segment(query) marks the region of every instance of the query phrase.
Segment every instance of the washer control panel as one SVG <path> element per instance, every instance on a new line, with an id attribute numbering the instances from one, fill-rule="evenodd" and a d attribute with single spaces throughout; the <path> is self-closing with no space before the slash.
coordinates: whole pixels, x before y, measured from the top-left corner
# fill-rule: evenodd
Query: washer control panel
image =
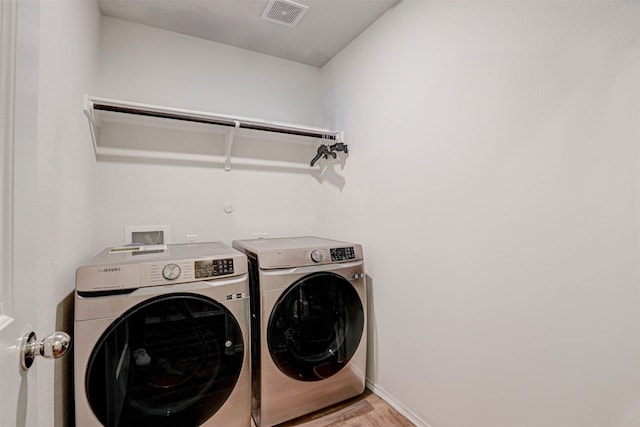
<path id="1" fill-rule="evenodd" d="M 193 263 L 186 260 L 175 260 L 177 261 L 164 263 L 151 263 L 143 264 L 140 276 L 140 286 L 145 286 L 166 284 L 173 283 L 182 283 L 187 279 L 193 277 Z"/>
<path id="2" fill-rule="evenodd" d="M 344 247 L 340 248 L 330 248 L 331 260 L 333 262 L 337 262 L 342 261 L 351 260 L 356 258 L 354 247 Z"/>
<path id="3" fill-rule="evenodd" d="M 149 286 L 173 283 L 182 283 L 197 280 L 204 280 L 228 275 L 232 275 L 236 272 L 234 268 L 234 260 L 230 258 L 222 259 L 210 259 L 190 260 L 176 261 L 168 263 L 147 263 L 142 265 L 141 278 L 141 286 Z"/>
<path id="4" fill-rule="evenodd" d="M 80 294 L 100 292 L 104 293 L 152 286 L 173 285 L 199 281 L 210 281 L 219 280 L 225 282 L 233 277 L 238 277 L 247 274 L 247 264 L 245 255 L 220 242 L 207 242 L 190 244 L 169 244 L 165 250 L 139 253 L 113 252 L 111 248 L 106 248 L 86 265 L 79 267 L 76 273 L 76 290 Z M 325 258 L 329 257 L 328 250 Z"/>
<path id="5" fill-rule="evenodd" d="M 215 259 L 211 260 L 195 261 L 195 279 L 199 279 L 231 274 L 234 274 L 234 266 L 233 259 L 230 258 L 226 259 Z"/>

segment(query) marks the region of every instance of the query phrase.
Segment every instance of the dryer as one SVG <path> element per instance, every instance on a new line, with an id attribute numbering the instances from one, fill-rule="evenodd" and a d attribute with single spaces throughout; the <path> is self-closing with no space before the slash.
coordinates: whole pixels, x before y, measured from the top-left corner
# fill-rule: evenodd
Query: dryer
<path id="1" fill-rule="evenodd" d="M 74 357 L 76 425 L 84 427 L 115 427 L 142 426 L 191 427 L 200 426 L 249 427 L 251 423 L 250 401 L 249 294 L 246 256 L 221 242 L 170 246 L 158 253 L 124 253 L 105 250 L 76 272 L 74 335 Z"/>
<path id="2" fill-rule="evenodd" d="M 314 411 L 362 393 L 365 387 L 367 311 L 362 245 L 314 237 L 235 240 L 232 245 L 246 254 L 249 264 L 252 323 L 252 415 L 257 427 L 269 427 Z"/>

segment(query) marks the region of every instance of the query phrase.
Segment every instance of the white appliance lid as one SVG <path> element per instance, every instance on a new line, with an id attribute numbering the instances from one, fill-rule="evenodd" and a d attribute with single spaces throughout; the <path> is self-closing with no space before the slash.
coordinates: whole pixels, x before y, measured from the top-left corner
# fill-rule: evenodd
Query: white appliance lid
<path id="1" fill-rule="evenodd" d="M 359 244 L 310 236 L 303 237 L 277 238 L 242 240 L 237 240 L 233 242 L 234 247 L 246 253 L 256 254 L 259 268 L 264 269 L 270 269 L 298 267 L 356 261 L 363 260 L 362 248 Z"/>
<path id="2" fill-rule="evenodd" d="M 162 251 L 142 252 L 120 252 L 110 253 L 110 248 L 105 249 L 85 264 L 85 266 L 96 265 L 131 264 L 173 260 L 197 259 L 207 257 L 231 257 L 239 254 L 236 250 L 222 242 L 205 242 L 201 243 L 179 244 L 171 244 L 167 245 L 167 249 Z"/>
<path id="3" fill-rule="evenodd" d="M 356 245 L 353 243 L 328 239 L 311 236 L 305 236 L 303 237 L 275 238 L 254 239 L 246 240 L 238 240 L 234 241 L 234 245 L 243 247 L 257 254 L 268 252 L 287 250 L 293 250 L 300 249 L 300 250 L 321 248 L 334 247 L 342 247 Z"/>

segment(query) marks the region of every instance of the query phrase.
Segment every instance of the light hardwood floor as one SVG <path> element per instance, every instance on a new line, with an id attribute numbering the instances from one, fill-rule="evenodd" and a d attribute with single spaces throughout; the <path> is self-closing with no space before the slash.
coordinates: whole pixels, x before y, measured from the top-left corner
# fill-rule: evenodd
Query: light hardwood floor
<path id="1" fill-rule="evenodd" d="M 365 392 L 361 395 L 338 404 L 278 425 L 277 427 L 376 427 L 414 427 L 414 424 L 405 418 L 378 396 L 365 388 Z"/>

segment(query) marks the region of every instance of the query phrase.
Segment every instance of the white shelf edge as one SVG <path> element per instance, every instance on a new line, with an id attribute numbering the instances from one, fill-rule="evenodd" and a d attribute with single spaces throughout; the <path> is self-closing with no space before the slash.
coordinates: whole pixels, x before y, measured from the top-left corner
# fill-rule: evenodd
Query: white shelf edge
<path id="1" fill-rule="evenodd" d="M 225 131 L 225 156 L 222 163 L 227 171 L 231 169 L 231 152 L 235 131 L 239 129 L 270 133 L 274 132 L 297 137 L 310 138 L 318 142 L 344 142 L 344 135 L 342 131 L 246 117 L 161 106 L 85 95 L 83 111 L 89 122 L 90 130 L 96 157 L 100 155 L 109 156 L 143 158 L 150 159 L 181 160 L 211 163 L 221 163 L 205 158 L 210 156 L 170 153 L 159 154 L 159 152 L 123 149 L 115 149 L 99 146 L 98 135 L 98 128 L 102 126 L 96 111 L 101 110 L 124 114 L 147 116 L 169 120 L 182 120 L 208 124 L 214 126 L 228 126 L 229 130 Z M 287 162 L 268 161 L 271 163 L 281 163 L 289 165 L 281 167 L 291 167 L 300 168 L 298 164 Z M 259 166 L 265 162 L 244 162 L 241 164 Z M 117 154 L 117 150 L 127 151 L 126 155 Z"/>

